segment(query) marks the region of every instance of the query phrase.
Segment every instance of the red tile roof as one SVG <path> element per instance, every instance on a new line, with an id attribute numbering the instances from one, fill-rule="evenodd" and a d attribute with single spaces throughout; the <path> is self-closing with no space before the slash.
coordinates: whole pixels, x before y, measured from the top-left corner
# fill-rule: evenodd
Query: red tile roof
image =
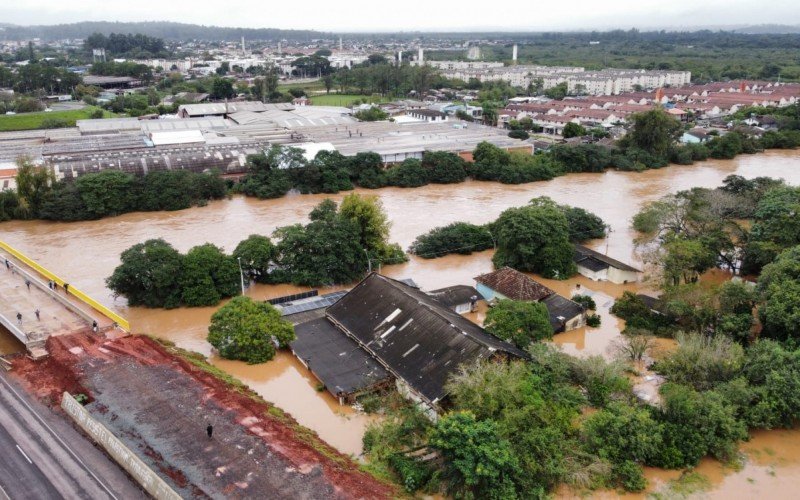
<path id="1" fill-rule="evenodd" d="M 513 300 L 532 301 L 539 301 L 551 295 L 555 292 L 522 273 L 509 267 L 504 267 L 500 269 L 474 278 L 479 283 Z"/>

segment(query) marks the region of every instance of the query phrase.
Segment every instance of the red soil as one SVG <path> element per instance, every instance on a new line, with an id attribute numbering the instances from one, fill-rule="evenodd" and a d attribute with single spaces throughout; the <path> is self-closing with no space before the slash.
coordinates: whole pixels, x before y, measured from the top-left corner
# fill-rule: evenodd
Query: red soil
<path id="1" fill-rule="evenodd" d="M 359 470 L 354 462 L 325 443 L 309 430 L 301 428 L 291 417 L 279 418 L 267 413 L 271 405 L 255 399 L 254 394 L 244 394 L 227 383 L 193 365 L 186 360 L 170 353 L 160 344 L 145 336 L 130 336 L 111 340 L 83 334 L 49 337 L 46 345 L 51 356 L 37 363 L 25 357 L 14 360 L 12 372 L 36 395 L 56 406 L 63 392 L 82 393 L 91 396 L 82 384 L 84 372 L 108 361 L 130 358 L 143 365 L 157 365 L 168 366 L 193 378 L 202 389 L 204 397 L 227 409 L 235 412 L 238 422 L 252 434 L 260 437 L 274 452 L 300 471 L 319 464 L 329 483 L 344 496 L 355 498 L 386 498 L 397 496 L 394 488 Z"/>

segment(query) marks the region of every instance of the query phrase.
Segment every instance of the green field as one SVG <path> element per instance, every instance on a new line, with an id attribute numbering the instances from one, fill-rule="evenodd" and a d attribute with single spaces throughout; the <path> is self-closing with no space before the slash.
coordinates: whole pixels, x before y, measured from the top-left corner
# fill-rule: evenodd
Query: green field
<path id="1" fill-rule="evenodd" d="M 388 102 L 392 100 L 391 98 L 378 96 L 374 96 L 351 94 L 324 94 L 322 95 L 314 95 L 310 96 L 312 104 L 326 106 L 341 106 L 348 107 L 355 101 L 374 103 Z"/>
<path id="2" fill-rule="evenodd" d="M 57 120 L 63 120 L 66 126 L 70 127 L 75 126 L 76 120 L 89 119 L 92 112 L 100 108 L 89 106 L 82 109 L 62 111 L 25 113 L 14 115 L 0 115 L 0 131 L 34 130 L 42 128 L 43 122 L 48 119 Z M 107 118 L 115 116 L 112 112 L 104 111 L 104 117 Z"/>

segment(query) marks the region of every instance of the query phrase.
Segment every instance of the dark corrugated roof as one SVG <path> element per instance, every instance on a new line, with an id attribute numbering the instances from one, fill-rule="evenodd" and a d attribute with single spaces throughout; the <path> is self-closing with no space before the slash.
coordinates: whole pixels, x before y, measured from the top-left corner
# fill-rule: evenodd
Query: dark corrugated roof
<path id="1" fill-rule="evenodd" d="M 576 244 L 575 247 L 575 262 L 584 265 L 583 262 L 578 260 L 580 255 L 584 258 L 591 258 L 606 264 L 611 267 L 625 271 L 640 272 L 642 271 L 622 262 L 596 251 L 582 245 Z"/>
<path id="2" fill-rule="evenodd" d="M 583 306 L 558 294 L 554 294 L 541 301 L 547 308 L 551 324 L 554 330 L 558 330 L 564 326 L 564 321 L 569 320 L 584 312 Z"/>
<path id="3" fill-rule="evenodd" d="M 368 388 L 389 378 L 390 374 L 353 340 L 341 332 L 325 316 L 295 326 L 296 339 L 290 345 L 292 350 L 320 380 L 334 396 L 351 394 Z"/>
<path id="4" fill-rule="evenodd" d="M 477 299 L 481 298 L 477 290 L 473 287 L 465 285 L 456 285 L 435 290 L 429 291 L 428 294 L 445 306 L 449 308 L 453 308 L 459 305 L 469 303 L 473 300 L 473 296 Z"/>
<path id="5" fill-rule="evenodd" d="M 574 253 L 573 259 L 576 264 L 595 272 L 607 269 L 611 266 L 607 263 L 599 260 L 595 258 L 582 253 L 576 249 Z"/>
<path id="6" fill-rule="evenodd" d="M 524 274 L 516 270 L 509 267 L 504 267 L 500 269 L 474 278 L 478 282 L 507 297 L 513 300 L 532 301 L 539 301 L 555 292 Z"/>
<path id="7" fill-rule="evenodd" d="M 431 403 L 436 403 L 446 395 L 445 384 L 450 374 L 454 373 L 460 365 L 490 358 L 498 351 L 518 357 L 528 357 L 525 352 L 489 334 L 477 325 L 447 308 L 425 293 L 394 280 L 372 273 L 327 310 L 328 317 L 354 338 L 395 374 Z"/>

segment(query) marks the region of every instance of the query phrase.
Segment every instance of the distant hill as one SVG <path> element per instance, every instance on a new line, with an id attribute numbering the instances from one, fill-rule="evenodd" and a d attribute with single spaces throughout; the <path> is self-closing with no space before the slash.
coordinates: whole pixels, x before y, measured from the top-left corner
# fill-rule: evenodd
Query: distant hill
<path id="1" fill-rule="evenodd" d="M 732 30 L 737 33 L 748 34 L 800 34 L 800 26 L 769 24 L 765 24 L 763 25 L 755 25 L 742 27 Z"/>
<path id="2" fill-rule="evenodd" d="M 275 40 L 304 41 L 322 38 L 330 38 L 332 35 L 317 31 L 305 30 L 286 30 L 266 28 L 261 29 L 217 27 L 173 22 L 92 22 L 88 21 L 68 24 L 28 26 L 0 24 L 0 38 L 15 40 L 25 40 L 33 38 L 40 38 L 44 40 L 54 40 L 72 38 L 85 38 L 94 33 L 108 35 L 112 33 L 139 33 L 168 40 L 218 40 L 234 41 L 244 37 L 251 40 Z"/>

